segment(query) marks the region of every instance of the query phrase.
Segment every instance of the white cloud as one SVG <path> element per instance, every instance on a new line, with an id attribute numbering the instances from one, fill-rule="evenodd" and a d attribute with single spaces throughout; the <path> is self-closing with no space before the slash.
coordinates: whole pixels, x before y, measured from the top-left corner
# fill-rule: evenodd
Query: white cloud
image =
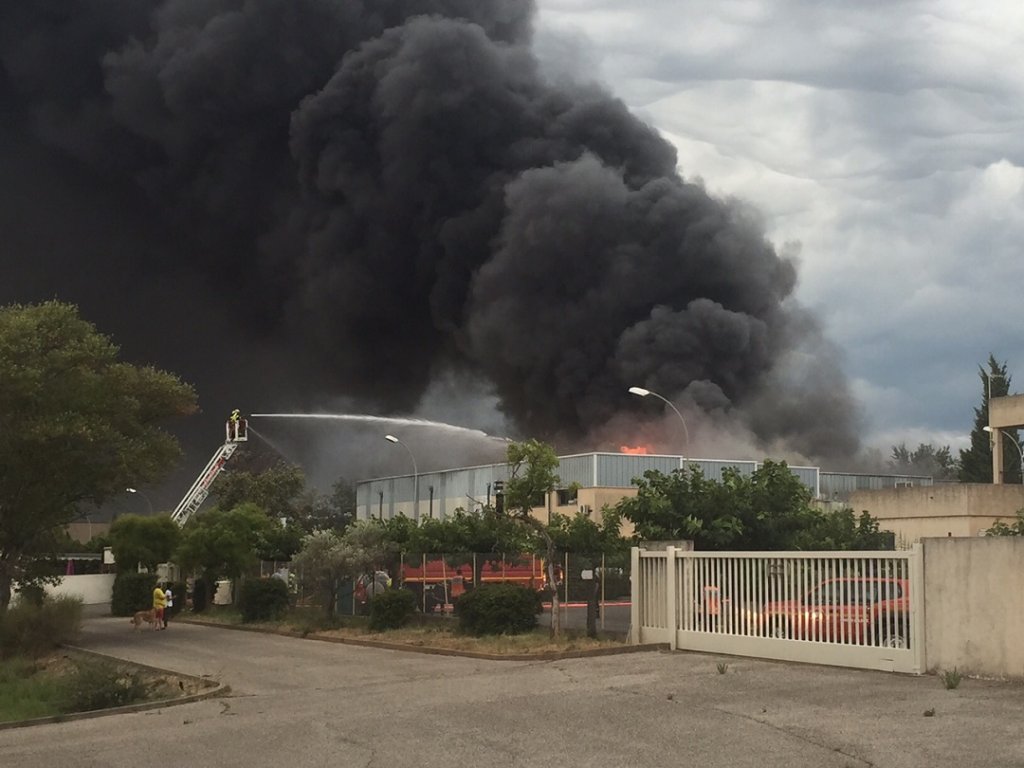
<path id="1" fill-rule="evenodd" d="M 598 72 L 638 115 L 657 126 L 678 149 L 681 173 L 700 178 L 713 194 L 743 198 L 763 212 L 768 233 L 775 244 L 800 243 L 800 299 L 820 314 L 831 337 L 845 350 L 847 368 L 868 417 L 869 441 L 917 442 L 923 434 L 954 446 L 969 431 L 980 394 L 976 368 L 992 352 L 1024 381 L 1024 307 L 1018 294 L 1024 279 L 1024 59 L 1019 55 L 1024 26 L 1024 4 L 995 0 L 976 2 L 813 2 L 806 0 L 699 2 L 580 0 L 540 0 L 539 45 L 542 56 L 559 40 L 571 39 L 587 73 Z"/>

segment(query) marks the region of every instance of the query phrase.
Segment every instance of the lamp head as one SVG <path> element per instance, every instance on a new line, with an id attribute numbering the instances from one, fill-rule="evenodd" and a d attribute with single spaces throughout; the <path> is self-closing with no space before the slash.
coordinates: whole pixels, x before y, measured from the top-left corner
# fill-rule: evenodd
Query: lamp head
<path id="1" fill-rule="evenodd" d="M 649 395 L 650 391 L 646 389 L 639 387 L 634 386 L 629 388 L 629 393 L 640 396 L 645 397 Z"/>
<path id="2" fill-rule="evenodd" d="M 385 435 L 385 439 L 388 441 L 392 443 L 396 443 L 400 442 L 398 438 L 392 435 L 388 434 L 389 435 Z"/>
<path id="3" fill-rule="evenodd" d="M 124 488 L 126 492 L 134 494 L 138 492 L 137 491 L 136 489 L 131 487 Z"/>
<path id="4" fill-rule="evenodd" d="M 987 426 L 983 426 L 983 431 L 990 433 L 994 432 L 991 426 L 985 425 Z"/>

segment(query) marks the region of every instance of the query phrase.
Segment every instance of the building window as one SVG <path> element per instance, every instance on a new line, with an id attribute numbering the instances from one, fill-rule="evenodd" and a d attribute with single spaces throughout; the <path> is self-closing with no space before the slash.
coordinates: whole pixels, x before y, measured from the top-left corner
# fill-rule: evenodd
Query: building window
<path id="1" fill-rule="evenodd" d="M 576 489 L 559 489 L 557 492 L 557 506 L 564 506 L 575 505 L 578 497 L 578 493 Z"/>

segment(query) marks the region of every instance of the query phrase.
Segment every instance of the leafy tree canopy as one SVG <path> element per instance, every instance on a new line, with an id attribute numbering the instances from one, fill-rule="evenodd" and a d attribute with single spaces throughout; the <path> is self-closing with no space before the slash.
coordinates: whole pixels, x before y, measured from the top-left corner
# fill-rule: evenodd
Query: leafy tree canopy
<path id="1" fill-rule="evenodd" d="M 187 570 L 199 569 L 211 580 L 221 577 L 237 578 L 257 564 L 269 538 L 281 524 L 273 522 L 256 504 L 246 503 L 230 510 L 212 509 L 194 517 L 186 524 L 174 560 Z"/>
<path id="2" fill-rule="evenodd" d="M 578 554 L 588 559 L 590 565 L 597 565 L 601 560 L 602 555 L 621 555 L 629 548 L 629 542 L 621 536 L 621 514 L 616 508 L 606 507 L 602 512 L 601 522 L 594 520 L 584 512 L 580 512 L 573 516 L 554 515 L 548 529 L 558 551 Z"/>
<path id="3" fill-rule="evenodd" d="M 916 449 L 910 450 L 904 442 L 892 447 L 889 462 L 889 467 L 895 474 L 918 475 L 930 476 L 935 479 L 948 480 L 955 480 L 959 472 L 959 463 L 958 458 L 953 456 L 949 445 L 938 448 L 931 444 L 920 443 Z"/>
<path id="4" fill-rule="evenodd" d="M 76 519 L 83 503 L 100 504 L 126 487 L 161 480 L 180 454 L 176 439 L 161 427 L 169 418 L 191 414 L 196 410 L 196 392 L 170 373 L 118 361 L 118 348 L 91 324 L 81 318 L 76 307 L 55 301 L 37 305 L 12 305 L 0 308 L 0 457 L 0 611 L 9 604 L 11 579 L 27 577 L 26 565 L 36 556 L 52 554 L 56 531 Z"/>
<path id="5" fill-rule="evenodd" d="M 305 475 L 299 467 L 283 463 L 278 464 L 261 472 L 255 472 L 232 470 L 222 473 L 212 490 L 219 507 L 223 509 L 232 509 L 246 503 L 255 504 L 271 517 L 278 519 L 283 518 L 289 519 L 294 516 L 299 499 L 305 488 Z"/>
<path id="6" fill-rule="evenodd" d="M 1012 523 L 1008 524 L 998 520 L 993 526 L 985 531 L 985 536 L 1020 536 L 1024 535 L 1024 509 L 1016 511 L 1016 518 Z"/>
<path id="7" fill-rule="evenodd" d="M 181 528 L 167 515 L 152 516 L 122 515 L 112 524 L 109 535 L 115 560 L 123 568 L 132 568 L 140 564 L 153 572 L 159 563 L 169 562 L 181 537 Z"/>
<path id="8" fill-rule="evenodd" d="M 317 531 L 304 537 L 301 549 L 293 560 L 293 566 L 301 577 L 306 588 L 320 596 L 328 614 L 333 615 L 341 585 L 367 573 L 373 573 L 388 557 L 389 544 L 383 526 L 373 521 L 355 523 L 342 533 L 332 530 Z"/>
<path id="9" fill-rule="evenodd" d="M 706 479 L 698 468 L 676 471 L 668 475 L 652 470 L 634 481 L 638 488 L 637 496 L 621 500 L 615 509 L 633 523 L 636 537 L 641 540 L 693 540 L 698 550 L 746 550 L 839 549 L 854 548 L 859 543 L 871 543 L 867 548 L 879 548 L 885 537 L 871 538 L 877 531 L 877 523 L 868 516 L 854 521 L 852 511 L 827 513 L 812 505 L 810 492 L 789 469 L 785 462 L 767 461 L 749 476 L 730 469 L 724 470 L 722 482 Z"/>

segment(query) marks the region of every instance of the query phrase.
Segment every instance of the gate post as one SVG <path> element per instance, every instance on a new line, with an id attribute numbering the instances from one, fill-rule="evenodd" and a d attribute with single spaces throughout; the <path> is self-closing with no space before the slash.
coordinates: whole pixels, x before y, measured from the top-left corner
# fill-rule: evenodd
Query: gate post
<path id="1" fill-rule="evenodd" d="M 913 650 L 915 674 L 923 674 L 926 670 L 927 651 L 926 646 L 925 595 L 925 566 L 923 545 L 919 542 L 912 546 L 910 558 L 910 569 L 911 581 L 910 598 L 911 646 Z"/>
<path id="2" fill-rule="evenodd" d="M 678 628 L 679 624 L 678 609 L 676 597 L 676 548 L 669 545 L 666 549 L 666 585 L 665 594 L 667 606 L 666 617 L 670 634 L 669 645 L 669 650 L 677 650 L 678 642 Z"/>
<path id="3" fill-rule="evenodd" d="M 630 644 L 637 645 L 641 643 L 640 618 L 641 583 L 640 564 L 640 548 L 635 546 L 631 548 L 631 568 L 630 572 L 631 590 L 630 617 Z"/>

